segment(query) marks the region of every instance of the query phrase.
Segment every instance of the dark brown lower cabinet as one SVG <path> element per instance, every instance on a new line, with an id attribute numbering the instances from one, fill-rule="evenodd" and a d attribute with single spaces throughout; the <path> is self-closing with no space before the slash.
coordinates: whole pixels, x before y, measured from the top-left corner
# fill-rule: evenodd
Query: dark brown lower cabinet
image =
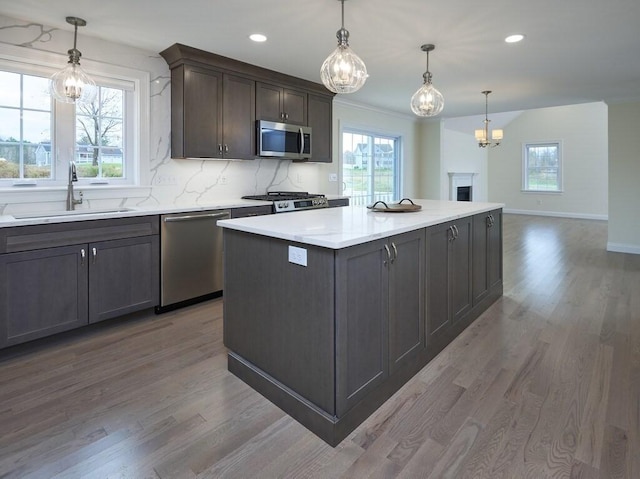
<path id="1" fill-rule="evenodd" d="M 0 255 L 0 348 L 18 344 L 132 312 L 156 306 L 159 301 L 159 254 L 158 217 L 152 217 L 29 226 L 3 229 L 0 235 L 0 249 L 6 253 Z M 73 238 L 87 240 L 103 238 L 108 240 L 66 245 Z"/>
<path id="2" fill-rule="evenodd" d="M 427 228 L 427 283 L 426 287 L 427 305 L 427 348 L 434 347 L 441 349 L 448 339 L 454 324 L 468 314 L 472 307 L 471 281 L 472 241 L 472 220 L 470 216 L 453 221 Z"/>
<path id="3" fill-rule="evenodd" d="M 474 222 L 471 216 L 341 249 L 333 250 L 225 228 L 224 342 L 228 349 L 228 369 L 331 445 L 336 445 L 390 397 L 447 344 L 502 294 L 501 281 L 495 275 L 501 268 L 501 228 L 486 234 L 490 245 L 484 245 L 489 258 L 485 273 L 496 283 L 487 296 L 475 305 L 472 293 Z M 291 261 L 301 255 L 307 259 L 304 266 Z"/>
<path id="4" fill-rule="evenodd" d="M 145 237 L 129 238 L 90 244 L 89 279 L 89 322 L 92 323 L 120 316 L 136 311 L 156 306 L 159 301 L 159 278 L 158 274 L 159 248 L 159 237 L 155 235 Z"/>
<path id="5" fill-rule="evenodd" d="M 88 269 L 86 263 L 86 247 L 84 247 L 85 259 L 80 256 L 81 247 L 68 246 L 32 251 L 0 255 L 0 347 L 12 345 L 71 329 L 88 324 Z"/>
<path id="6" fill-rule="evenodd" d="M 486 213 L 474 215 L 473 220 L 473 301 L 474 305 L 480 302 L 497 288 L 501 288 L 502 282 L 502 210 L 494 210 Z"/>

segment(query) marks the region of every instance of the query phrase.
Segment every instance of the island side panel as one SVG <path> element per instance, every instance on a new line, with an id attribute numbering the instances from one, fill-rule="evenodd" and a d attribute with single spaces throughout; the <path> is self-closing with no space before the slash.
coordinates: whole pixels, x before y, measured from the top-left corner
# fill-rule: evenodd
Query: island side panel
<path id="1" fill-rule="evenodd" d="M 225 228 L 224 342 L 227 348 L 330 415 L 334 415 L 334 360 L 335 356 L 334 337 L 334 254 L 332 250 L 231 230 Z M 289 245 L 306 250 L 307 266 L 291 263 L 289 259 Z"/>

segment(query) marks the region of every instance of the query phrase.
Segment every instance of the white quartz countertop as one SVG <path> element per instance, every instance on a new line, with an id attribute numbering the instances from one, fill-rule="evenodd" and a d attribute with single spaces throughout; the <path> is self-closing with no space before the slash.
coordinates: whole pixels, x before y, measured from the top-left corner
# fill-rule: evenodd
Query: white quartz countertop
<path id="1" fill-rule="evenodd" d="M 60 211 L 54 210 L 50 211 L 30 212 L 12 215 L 0 215 L 0 228 L 9 227 L 69 222 L 102 219 L 108 219 L 128 217 L 203 211 L 268 205 L 272 202 L 240 199 L 231 199 L 229 200 L 221 200 L 204 205 L 186 205 L 182 206 L 170 205 L 162 205 L 138 207 L 120 207 L 100 209 L 85 209 L 79 208 L 73 211 Z"/>
<path id="2" fill-rule="evenodd" d="M 312 245 L 334 249 L 339 249 L 442 223 L 459 218 L 493 210 L 503 208 L 505 204 L 491 203 L 446 201 L 431 200 L 412 200 L 422 206 L 421 210 L 414 212 L 397 212 L 389 213 L 372 211 L 364 206 L 352 206 L 337 208 L 328 208 L 218 221 L 218 225 L 226 228 Z"/>

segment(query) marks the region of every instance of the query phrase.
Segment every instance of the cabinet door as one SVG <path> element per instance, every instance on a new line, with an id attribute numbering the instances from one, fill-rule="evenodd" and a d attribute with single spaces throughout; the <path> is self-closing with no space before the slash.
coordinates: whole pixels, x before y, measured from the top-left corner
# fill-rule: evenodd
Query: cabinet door
<path id="1" fill-rule="evenodd" d="M 223 109 L 223 157 L 233 159 L 255 159 L 255 81 L 244 78 L 225 74 L 223 80 L 223 93 L 222 97 Z"/>
<path id="2" fill-rule="evenodd" d="M 278 122 L 284 122 L 283 99 L 284 90 L 280 87 L 260 82 L 256 82 L 256 120 L 266 120 Z"/>
<path id="3" fill-rule="evenodd" d="M 472 217 L 466 217 L 455 221 L 454 225 L 456 233 L 454 240 L 450 242 L 450 250 L 451 258 L 449 279 L 450 283 L 451 305 L 451 311 L 454 323 L 460 319 L 469 312 L 472 306 L 471 270 L 472 250 Z"/>
<path id="4" fill-rule="evenodd" d="M 453 239 L 453 235 L 450 222 L 427 228 L 427 245 L 426 282 L 427 299 L 426 312 L 427 345 L 431 345 L 435 338 L 445 333 L 451 327 L 451 319 L 449 311 L 449 244 Z"/>
<path id="5" fill-rule="evenodd" d="M 308 124 L 312 129 L 312 153 L 310 161 L 331 163 L 332 159 L 332 97 L 328 96 L 326 97 L 315 95 L 308 95 Z"/>
<path id="6" fill-rule="evenodd" d="M 159 304 L 159 239 L 158 235 L 140 237 L 89 244 L 90 251 L 89 258 L 90 267 L 89 278 L 89 321 L 93 323 L 139 310 L 153 307 Z"/>
<path id="7" fill-rule="evenodd" d="M 285 116 L 285 122 L 301 125 L 307 125 L 307 93 L 289 89 L 283 89 L 283 109 Z"/>
<path id="8" fill-rule="evenodd" d="M 488 263 L 487 267 L 488 271 L 488 283 L 490 290 L 502 284 L 502 225 L 502 210 L 496 210 L 491 212 L 492 221 L 488 233 L 488 243 L 487 247 Z"/>
<path id="9" fill-rule="evenodd" d="M 87 245 L 51 248 L 27 252 L 0 255 L 0 346 L 9 346 L 74 328 L 87 324 L 88 311 L 87 298 Z"/>
<path id="10" fill-rule="evenodd" d="M 473 216 L 473 262 L 472 273 L 473 279 L 472 283 L 473 299 L 474 304 L 478 303 L 487 296 L 489 292 L 488 249 L 488 239 L 490 219 L 490 213 L 482 213 Z"/>
<path id="11" fill-rule="evenodd" d="M 405 362 L 413 360 L 424 344 L 424 272 L 425 230 L 423 229 L 392 237 L 390 243 L 390 247 L 393 260 L 389 268 L 389 368 L 391 373 Z"/>
<path id="12" fill-rule="evenodd" d="M 175 140 L 175 125 L 180 124 L 173 116 L 182 112 L 183 118 L 184 154 L 177 157 L 202 158 L 217 158 L 221 156 L 222 114 L 221 104 L 222 86 L 222 73 L 200 68 L 184 66 L 184 87 L 183 96 L 178 98 L 172 97 L 172 148 Z M 183 105 L 180 109 L 176 104 L 182 97 Z M 174 88 L 171 95 L 174 95 Z M 173 110 L 178 107 L 178 111 Z"/>
<path id="13" fill-rule="evenodd" d="M 337 251 L 336 273 L 336 415 L 341 416 L 378 386 L 388 376 L 388 265 L 387 254 L 384 248 L 387 240 L 380 240 Z"/>

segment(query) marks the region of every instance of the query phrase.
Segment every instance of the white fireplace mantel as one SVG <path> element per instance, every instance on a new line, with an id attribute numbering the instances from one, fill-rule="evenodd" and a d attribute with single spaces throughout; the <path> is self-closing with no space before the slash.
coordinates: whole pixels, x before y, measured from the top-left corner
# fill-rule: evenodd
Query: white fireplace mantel
<path id="1" fill-rule="evenodd" d="M 473 172 L 448 172 L 449 178 L 449 199 L 453 201 L 457 201 L 457 188 L 462 187 L 471 186 L 471 201 L 473 201 L 474 190 L 473 185 L 474 176 L 479 173 Z"/>

